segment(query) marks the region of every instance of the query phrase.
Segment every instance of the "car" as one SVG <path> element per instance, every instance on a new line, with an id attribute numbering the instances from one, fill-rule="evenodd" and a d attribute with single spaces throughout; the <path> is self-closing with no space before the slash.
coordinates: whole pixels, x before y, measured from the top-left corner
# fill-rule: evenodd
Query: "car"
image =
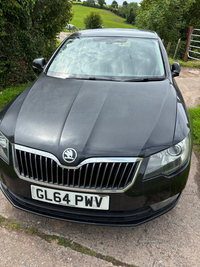
<path id="1" fill-rule="evenodd" d="M 180 72 L 180 65 L 176 62 L 170 67 L 166 51 L 158 35 L 154 32 L 131 29 L 93 29 L 73 33 L 62 42 L 46 64 L 44 57 L 33 60 L 33 67 L 42 71 L 39 77 L 0 112 L 0 186 L 2 191 L 13 206 L 22 210 L 47 217 L 66 221 L 111 226 L 135 226 L 164 214 L 176 205 L 187 182 L 189 173 L 192 147 L 190 119 L 181 93 L 174 79 Z"/>
<path id="2" fill-rule="evenodd" d="M 67 24 L 65 27 L 65 29 L 72 30 L 74 29 L 75 31 L 76 27 L 72 24 Z"/>

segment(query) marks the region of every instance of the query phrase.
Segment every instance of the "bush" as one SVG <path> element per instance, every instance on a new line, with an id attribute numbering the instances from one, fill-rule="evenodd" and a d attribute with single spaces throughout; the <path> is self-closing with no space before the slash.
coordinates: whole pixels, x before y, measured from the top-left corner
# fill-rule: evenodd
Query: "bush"
<path id="1" fill-rule="evenodd" d="M 56 36 L 69 21 L 72 17 L 71 6 L 72 6 L 71 2 L 64 0 L 11 0 L 7 1 L 0 1 L 0 40 L 1 38 L 0 47 L 0 87 L 5 87 L 11 84 L 25 83 L 36 78 L 31 66 L 34 58 L 43 56 L 48 59 L 56 47 Z"/>
<path id="2" fill-rule="evenodd" d="M 175 50 L 178 39 L 181 38 L 181 42 L 177 56 L 179 58 L 183 58 L 184 54 L 188 31 L 188 27 L 192 25 L 195 28 L 199 29 L 200 25 L 200 0 L 153 0 L 144 0 L 140 2 L 140 6 L 137 12 L 136 22 L 136 26 L 141 29 L 156 31 L 161 38 L 164 39 L 165 45 L 166 47 L 169 41 L 171 44 L 169 55 L 172 56 Z"/>
<path id="3" fill-rule="evenodd" d="M 91 29 L 100 28 L 100 27 L 103 23 L 103 21 L 100 14 L 97 12 L 91 11 L 89 15 L 87 15 L 84 19 L 85 28 L 87 29 Z"/>

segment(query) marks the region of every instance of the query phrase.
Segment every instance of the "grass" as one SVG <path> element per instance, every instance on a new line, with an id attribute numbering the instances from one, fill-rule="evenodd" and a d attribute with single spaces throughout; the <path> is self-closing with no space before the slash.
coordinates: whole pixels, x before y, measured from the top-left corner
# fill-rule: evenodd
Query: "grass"
<path id="1" fill-rule="evenodd" d="M 32 227 L 28 229 L 28 232 L 31 234 L 36 234 L 37 232 L 36 228 L 34 227 Z"/>
<path id="2" fill-rule="evenodd" d="M 172 65 L 174 61 L 175 61 L 179 62 L 181 66 L 189 67 L 193 67 L 200 68 L 200 61 L 196 61 L 190 60 L 186 62 L 183 61 L 170 58 L 169 59 L 170 65 Z"/>
<path id="3" fill-rule="evenodd" d="M 57 244 L 60 245 L 64 246 L 65 247 L 70 247 L 71 249 L 81 253 L 84 254 L 91 256 L 96 257 L 96 252 L 89 249 L 90 248 L 85 247 L 73 242 L 74 241 L 67 241 L 63 238 L 58 238 L 58 240 Z"/>
<path id="4" fill-rule="evenodd" d="M 29 83 L 27 84 L 21 85 L 13 87 L 9 87 L 3 90 L 0 87 L 0 109 L 4 106 L 14 98 L 21 92 L 29 85 Z"/>
<path id="5" fill-rule="evenodd" d="M 18 223 L 14 222 L 10 221 L 12 222 L 8 222 L 7 225 L 7 227 L 10 229 L 19 229 L 20 228 Z"/>
<path id="6" fill-rule="evenodd" d="M 62 246 L 67 247 L 77 252 L 102 260 L 109 262 L 116 266 L 131 267 L 138 267 L 136 266 L 131 264 L 131 265 L 120 261 L 111 256 L 104 256 L 103 254 L 97 253 L 94 251 L 71 240 L 61 237 L 53 235 L 47 235 L 38 231 L 35 227 L 28 228 L 24 227 L 21 227 L 19 224 L 1 216 L 0 217 L 0 227 L 5 228 L 11 230 L 16 230 L 21 231 L 27 234 L 37 236 L 50 243 L 52 242 L 55 244 Z"/>
<path id="7" fill-rule="evenodd" d="M 198 106 L 192 109 L 187 110 L 192 118 L 193 128 L 193 139 L 195 150 L 200 157 L 200 105 L 198 105 Z"/>
<path id="8" fill-rule="evenodd" d="M 133 26 L 134 25 L 124 23 L 125 19 L 107 10 L 100 9 L 89 7 L 84 6 L 80 5 L 73 5 L 72 9 L 74 10 L 74 18 L 69 22 L 74 25 L 75 25 L 78 30 L 81 29 L 85 29 L 85 26 L 83 22 L 84 18 L 92 11 L 99 12 L 103 20 L 103 24 L 104 28 L 137 28 Z"/>
<path id="9" fill-rule="evenodd" d="M 82 2 L 76 1 L 72 1 L 73 3 L 82 5 L 84 3 Z"/>

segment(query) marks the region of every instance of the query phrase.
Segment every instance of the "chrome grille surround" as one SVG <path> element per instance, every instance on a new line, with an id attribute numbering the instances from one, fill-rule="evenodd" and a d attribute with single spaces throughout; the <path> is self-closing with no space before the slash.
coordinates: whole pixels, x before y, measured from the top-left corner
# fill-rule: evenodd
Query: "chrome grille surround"
<path id="1" fill-rule="evenodd" d="M 54 187 L 62 189 L 70 190 L 94 192 L 108 192 L 117 193 L 124 192 L 130 188 L 134 183 L 142 162 L 142 158 L 125 157 L 121 158 L 106 157 L 98 158 L 90 158 L 85 160 L 75 167 L 66 166 L 62 165 L 56 157 L 49 153 L 34 149 L 18 145 L 13 145 L 12 147 L 14 168 L 19 178 L 42 185 Z"/>

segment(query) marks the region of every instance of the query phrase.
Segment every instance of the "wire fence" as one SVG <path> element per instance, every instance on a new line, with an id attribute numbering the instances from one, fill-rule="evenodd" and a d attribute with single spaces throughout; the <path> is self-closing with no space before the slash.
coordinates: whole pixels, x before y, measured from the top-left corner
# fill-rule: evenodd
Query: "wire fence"
<path id="1" fill-rule="evenodd" d="M 183 60 L 185 52 L 186 42 L 187 41 L 181 41 L 181 39 L 178 39 L 176 43 L 172 43 L 168 42 L 167 44 L 164 40 L 162 40 L 167 52 L 168 56 L 171 58 L 176 59 Z"/>

